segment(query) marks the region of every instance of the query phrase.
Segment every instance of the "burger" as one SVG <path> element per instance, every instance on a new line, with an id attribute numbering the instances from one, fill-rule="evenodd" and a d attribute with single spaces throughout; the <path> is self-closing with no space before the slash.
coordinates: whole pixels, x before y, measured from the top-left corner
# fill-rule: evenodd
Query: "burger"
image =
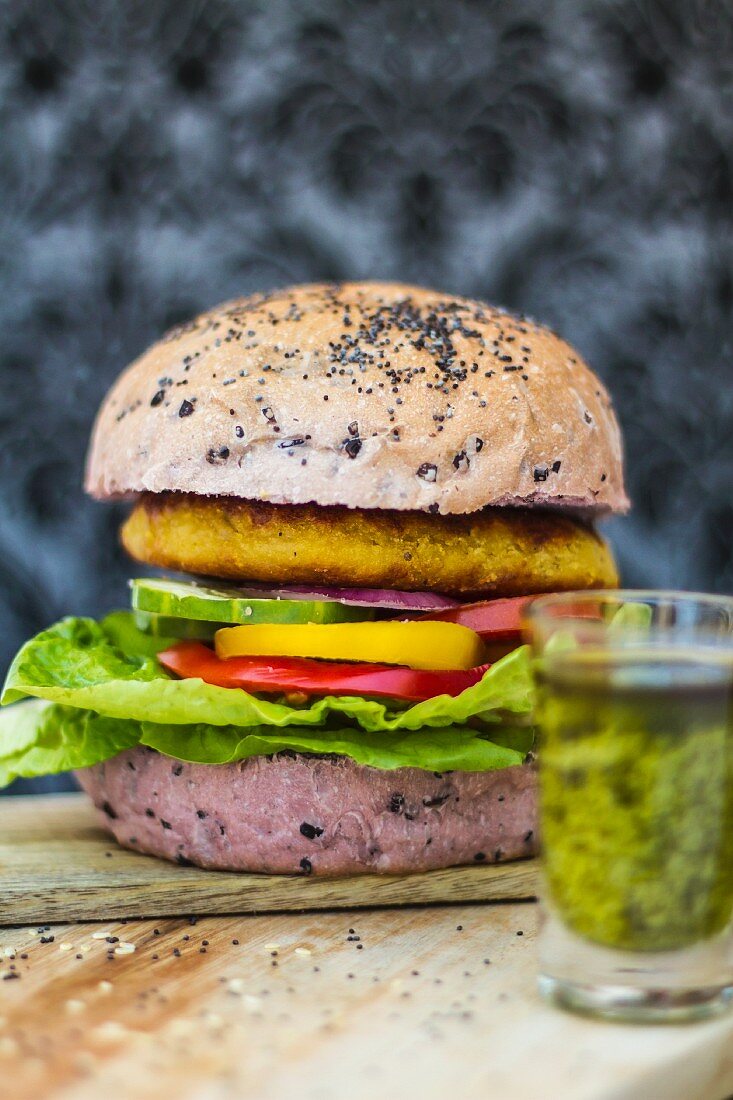
<path id="1" fill-rule="evenodd" d="M 120 534 L 125 550 L 142 566 L 131 582 L 130 606 L 100 620 L 68 617 L 24 644 L 9 670 L 0 718 L 0 782 L 74 769 L 106 827 L 123 846 L 186 864 L 237 871 L 326 875 L 410 871 L 522 858 L 534 854 L 536 815 L 530 667 L 519 629 L 521 610 L 536 593 L 616 586 L 618 577 L 610 549 L 593 527 L 597 518 L 626 509 L 619 430 L 606 390 L 577 353 L 548 328 L 480 302 L 394 283 L 298 286 L 228 302 L 169 332 L 121 375 L 99 411 L 88 458 L 85 488 L 98 500 L 130 500 L 132 508 Z"/>

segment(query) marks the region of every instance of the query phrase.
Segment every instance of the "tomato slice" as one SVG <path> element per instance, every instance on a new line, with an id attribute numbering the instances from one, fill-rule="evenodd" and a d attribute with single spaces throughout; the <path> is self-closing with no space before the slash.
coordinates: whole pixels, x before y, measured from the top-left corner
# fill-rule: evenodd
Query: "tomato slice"
<path id="1" fill-rule="evenodd" d="M 486 641 L 495 642 L 515 642 L 521 637 L 521 617 L 524 610 L 537 595 L 524 596 L 477 602 L 426 614 L 420 617 L 420 621 L 426 620 L 448 622 L 468 627 Z"/>
<path id="2" fill-rule="evenodd" d="M 409 701 L 420 701 L 444 694 L 455 696 L 481 680 L 489 665 L 483 665 L 467 670 L 431 671 L 364 663 L 328 662 L 304 658 L 266 657 L 232 657 L 222 660 L 207 646 L 199 642 L 185 641 L 157 654 L 158 659 L 164 668 L 182 678 L 199 678 L 207 683 L 228 688 L 242 688 L 248 691 L 281 692 L 297 691 L 310 695 L 332 694 L 382 696 Z"/>

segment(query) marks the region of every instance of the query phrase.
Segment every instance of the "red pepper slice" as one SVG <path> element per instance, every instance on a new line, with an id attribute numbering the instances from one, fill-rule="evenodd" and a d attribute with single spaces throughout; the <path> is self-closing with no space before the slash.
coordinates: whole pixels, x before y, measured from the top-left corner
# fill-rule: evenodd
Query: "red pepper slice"
<path id="1" fill-rule="evenodd" d="M 527 606 L 536 596 L 531 595 L 509 598 L 503 598 L 487 601 L 476 602 L 425 614 L 420 617 L 420 621 L 424 620 L 450 622 L 468 627 L 488 642 L 518 642 L 521 635 L 521 616 Z"/>
<path id="2" fill-rule="evenodd" d="M 302 692 L 309 695 L 353 695 L 382 696 L 409 701 L 420 701 L 444 694 L 455 696 L 481 680 L 489 665 L 484 665 L 463 671 L 430 671 L 367 663 L 329 662 L 305 658 L 237 657 L 221 659 L 208 647 L 200 642 L 184 641 L 158 654 L 158 659 L 164 668 L 182 678 L 199 678 L 207 683 L 223 687 L 268 692 Z"/>

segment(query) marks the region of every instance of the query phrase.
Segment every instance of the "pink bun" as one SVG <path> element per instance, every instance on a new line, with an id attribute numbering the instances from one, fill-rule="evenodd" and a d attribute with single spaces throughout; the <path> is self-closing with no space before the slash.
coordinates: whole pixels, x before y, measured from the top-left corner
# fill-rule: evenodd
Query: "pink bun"
<path id="1" fill-rule="evenodd" d="M 100 820 L 123 846 L 172 860 L 197 864 L 204 868 L 254 872 L 341 875 L 363 872 L 401 873 L 478 862 L 495 862 L 533 855 L 536 850 L 536 782 L 533 768 L 525 764 L 491 772 L 448 772 L 441 775 L 410 767 L 389 771 L 359 765 L 345 757 L 282 753 L 224 765 L 184 764 L 140 746 L 76 774 L 100 812 Z"/>

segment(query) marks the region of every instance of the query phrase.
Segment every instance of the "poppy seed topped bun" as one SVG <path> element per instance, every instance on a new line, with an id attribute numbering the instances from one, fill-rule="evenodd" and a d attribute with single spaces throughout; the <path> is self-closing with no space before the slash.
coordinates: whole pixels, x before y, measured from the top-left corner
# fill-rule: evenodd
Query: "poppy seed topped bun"
<path id="1" fill-rule="evenodd" d="M 141 356 L 117 381 L 99 412 L 88 458 L 86 488 L 97 498 L 174 491 L 294 504 L 345 505 L 349 507 L 467 513 L 489 506 L 559 505 L 598 514 L 626 511 L 620 433 L 606 389 L 572 348 L 548 329 L 485 304 L 400 284 L 370 282 L 335 285 L 308 285 L 256 295 L 222 305 L 173 330 Z"/>

